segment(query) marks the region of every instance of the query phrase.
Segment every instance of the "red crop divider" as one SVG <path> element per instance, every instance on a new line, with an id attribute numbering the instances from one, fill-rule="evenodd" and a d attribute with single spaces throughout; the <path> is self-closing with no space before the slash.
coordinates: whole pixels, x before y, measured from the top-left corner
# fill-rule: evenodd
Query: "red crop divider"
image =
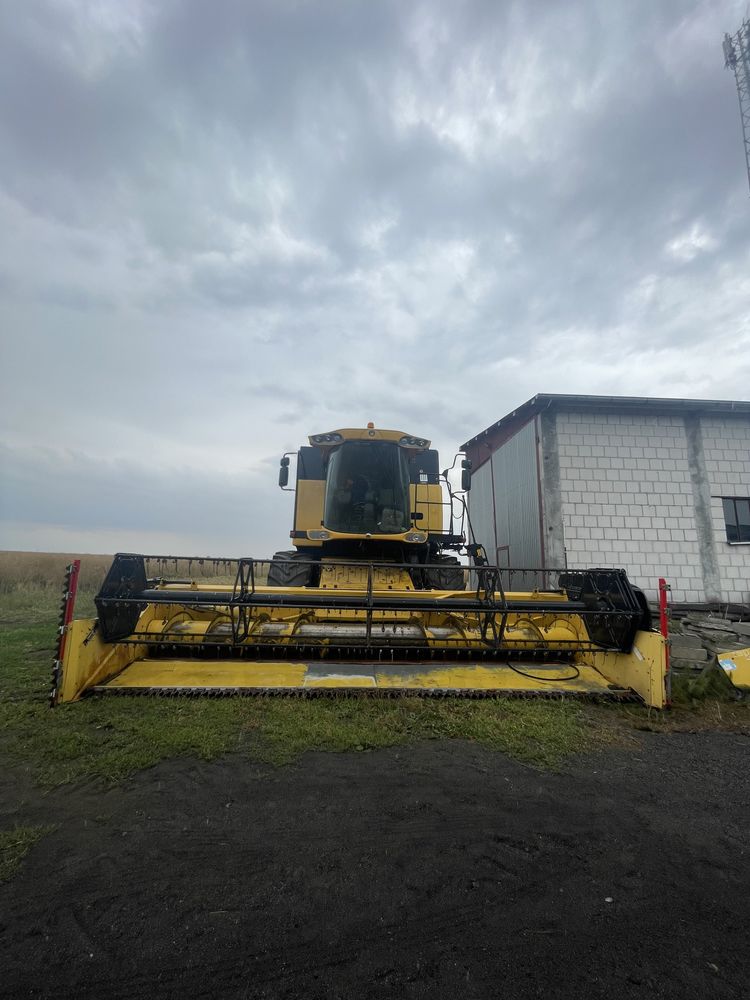
<path id="1" fill-rule="evenodd" d="M 65 628 L 69 625 L 73 618 L 81 561 L 75 559 L 69 567 L 69 581 L 67 591 L 65 595 L 63 612 L 61 624 L 61 628 Z"/>
<path id="2" fill-rule="evenodd" d="M 670 654 L 669 624 L 668 594 L 671 588 L 664 578 L 659 578 L 659 603 L 660 631 L 665 640 L 665 685 L 666 703 L 668 707 L 671 703 L 671 677 Z"/>
<path id="3" fill-rule="evenodd" d="M 57 649 L 53 669 L 52 691 L 50 697 L 50 705 L 54 706 L 57 701 L 58 692 L 65 649 L 68 627 L 73 619 L 81 562 L 80 560 L 75 560 L 67 567 L 66 576 L 66 587 L 61 608 L 59 623 Z"/>

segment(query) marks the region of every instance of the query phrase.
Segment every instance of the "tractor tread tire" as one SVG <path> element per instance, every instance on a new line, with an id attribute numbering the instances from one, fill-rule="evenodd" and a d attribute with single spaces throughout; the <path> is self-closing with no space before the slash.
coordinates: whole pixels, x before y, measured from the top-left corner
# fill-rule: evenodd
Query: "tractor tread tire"
<path id="1" fill-rule="evenodd" d="M 456 557 L 440 555 L 434 558 L 432 562 L 439 564 L 439 568 L 429 568 L 425 570 L 426 581 L 431 590 L 466 590 L 466 580 L 463 566 Z"/>
<path id="2" fill-rule="evenodd" d="M 304 587 L 309 586 L 312 580 L 314 566 L 307 556 L 295 550 L 275 552 L 268 573 L 268 585 L 280 587 Z"/>

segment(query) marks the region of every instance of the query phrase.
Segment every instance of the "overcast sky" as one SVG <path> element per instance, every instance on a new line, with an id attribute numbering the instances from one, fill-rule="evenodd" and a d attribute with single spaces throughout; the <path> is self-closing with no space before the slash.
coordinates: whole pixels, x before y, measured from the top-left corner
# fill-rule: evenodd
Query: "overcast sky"
<path id="1" fill-rule="evenodd" d="M 122 550 L 263 556 L 289 546 L 293 496 L 276 487 L 278 457 L 311 434 L 368 422 L 430 437 L 446 453 L 539 391 L 748 399 L 750 395 L 750 210 L 734 78 L 723 67 L 721 40 L 744 18 L 746 0 L 599 0 L 432 0 L 428 2 L 237 0 L 0 0 L 0 464 L 0 548 L 103 552 Z"/>

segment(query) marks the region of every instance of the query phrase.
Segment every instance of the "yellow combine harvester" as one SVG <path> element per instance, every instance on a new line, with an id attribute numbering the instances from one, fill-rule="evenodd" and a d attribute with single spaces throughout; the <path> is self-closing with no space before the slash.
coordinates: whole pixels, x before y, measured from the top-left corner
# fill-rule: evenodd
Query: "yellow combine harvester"
<path id="1" fill-rule="evenodd" d="M 647 603 L 622 570 L 510 570 L 488 565 L 482 546 L 464 532 L 467 519 L 464 497 L 471 485 L 470 463 L 462 461 L 461 490 L 453 491 L 428 440 L 369 426 L 315 435 L 297 453 L 293 550 L 276 553 L 272 560 L 232 559 L 233 584 L 208 587 L 190 577 L 190 561 L 174 559 L 189 570 L 179 580 L 149 575 L 153 566 L 162 571 L 164 558 L 118 553 L 96 598 L 97 620 L 64 621 L 54 669 L 52 703 L 73 701 L 88 693 L 181 695 L 366 693 L 468 696 L 499 695 L 638 699 L 658 708 L 666 703 L 665 639 L 651 629 Z M 290 455 L 281 459 L 279 486 L 288 490 Z"/>

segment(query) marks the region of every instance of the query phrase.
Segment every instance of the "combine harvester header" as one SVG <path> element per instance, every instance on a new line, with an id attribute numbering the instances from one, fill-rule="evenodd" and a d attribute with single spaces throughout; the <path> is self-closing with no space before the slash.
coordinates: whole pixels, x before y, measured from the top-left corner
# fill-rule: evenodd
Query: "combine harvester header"
<path id="1" fill-rule="evenodd" d="M 667 703 L 666 637 L 652 630 L 646 599 L 620 569 L 510 569 L 487 565 L 483 547 L 472 536 L 463 495 L 471 488 L 470 463 L 462 461 L 460 490 L 454 490 L 429 441 L 396 431 L 382 431 L 371 426 L 316 435 L 297 453 L 293 550 L 276 553 L 272 560 L 230 560 L 233 584 L 208 586 L 191 578 L 191 560 L 175 557 L 172 564 L 187 571 L 171 579 L 163 575 L 164 558 L 118 553 L 96 598 L 97 620 L 70 620 L 70 601 L 64 604 L 60 647 L 54 668 L 52 704 L 75 700 L 87 694 L 220 695 L 237 694 L 319 695 L 324 694 L 575 697 L 642 701 L 659 709 Z M 287 490 L 291 455 L 281 461 L 278 485 Z"/>

